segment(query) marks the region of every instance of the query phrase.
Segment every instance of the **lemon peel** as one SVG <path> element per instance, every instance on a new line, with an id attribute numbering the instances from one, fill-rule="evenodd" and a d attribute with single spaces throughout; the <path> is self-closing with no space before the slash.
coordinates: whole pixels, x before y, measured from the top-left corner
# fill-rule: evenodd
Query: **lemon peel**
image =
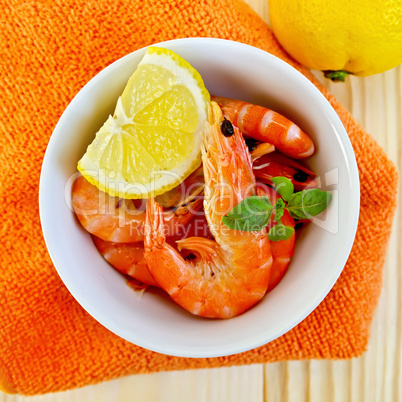
<path id="1" fill-rule="evenodd" d="M 110 195 L 122 198 L 149 198 L 166 192 L 179 184 L 201 164 L 201 153 L 202 131 L 207 118 L 207 112 L 210 96 L 199 73 L 185 60 L 171 50 L 155 47 L 149 47 L 137 68 L 129 79 L 125 88 L 117 101 L 113 116 L 109 116 L 78 163 L 77 168 L 89 182 Z"/>
<path id="2" fill-rule="evenodd" d="M 347 0 L 338 0 L 334 9 L 334 3 L 323 0 L 302 0 L 295 2 L 285 2 L 278 0 L 269 0 L 269 14 L 273 31 L 279 42 L 292 57 L 302 64 L 310 68 L 324 71 L 330 79 L 344 80 L 346 74 L 353 74 L 359 76 L 366 76 L 383 72 L 399 65 L 402 61 L 402 8 L 400 0 L 379 0 L 374 2 L 370 0 L 351 1 Z"/>

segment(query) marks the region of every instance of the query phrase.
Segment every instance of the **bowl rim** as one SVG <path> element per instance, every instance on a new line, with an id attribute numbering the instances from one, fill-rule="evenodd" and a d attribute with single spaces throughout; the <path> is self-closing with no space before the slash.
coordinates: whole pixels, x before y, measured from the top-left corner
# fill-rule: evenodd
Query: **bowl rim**
<path id="1" fill-rule="evenodd" d="M 102 325 L 120 337 L 134 344 L 152 351 L 178 357 L 202 358 L 226 356 L 247 351 L 266 344 L 288 332 L 307 317 L 318 306 L 331 290 L 343 270 L 352 248 L 358 225 L 359 213 L 355 214 L 352 220 L 348 221 L 348 238 L 344 240 L 346 245 L 340 267 L 319 294 L 315 295 L 314 301 L 304 308 L 286 327 L 281 329 L 279 334 L 269 337 L 264 333 L 255 334 L 245 342 L 228 342 L 227 346 L 219 345 L 208 350 L 200 349 L 195 350 L 190 347 L 183 346 L 179 351 L 160 344 L 156 345 L 146 339 L 134 342 L 130 336 L 122 328 L 115 328 L 112 322 L 97 310 L 88 305 L 86 295 L 80 294 L 68 280 L 60 267 L 57 251 L 50 246 L 52 233 L 49 232 L 46 224 L 47 216 L 45 208 L 45 200 L 44 189 L 50 162 L 50 156 L 57 144 L 59 130 L 66 120 L 69 109 L 84 96 L 85 91 L 118 63 L 122 63 L 124 59 L 129 58 L 133 53 L 144 52 L 150 46 L 168 47 L 172 44 L 178 44 L 189 41 L 198 42 L 223 43 L 227 46 L 234 46 L 259 53 L 292 75 L 297 75 L 299 80 L 320 98 L 326 113 L 339 136 L 349 166 L 351 186 L 351 205 L 354 210 L 359 211 L 360 207 L 360 184 L 357 164 L 354 152 L 347 133 L 339 117 L 327 99 L 311 81 L 295 68 L 281 59 L 261 49 L 243 43 L 225 39 L 195 37 L 193 38 L 182 38 L 155 43 L 138 49 L 114 61 L 99 72 L 86 83 L 72 99 L 66 107 L 53 130 L 46 149 L 42 164 L 39 185 L 39 212 L 42 231 L 48 252 L 55 268 L 62 281 L 72 295 L 83 308 Z"/>

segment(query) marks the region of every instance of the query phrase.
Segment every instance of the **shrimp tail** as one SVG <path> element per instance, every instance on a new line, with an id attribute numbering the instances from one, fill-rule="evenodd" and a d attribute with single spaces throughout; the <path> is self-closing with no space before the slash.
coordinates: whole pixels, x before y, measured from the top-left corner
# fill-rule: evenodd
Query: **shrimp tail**
<path id="1" fill-rule="evenodd" d="M 218 103 L 222 110 L 224 116 L 240 129 L 243 134 L 260 141 L 274 145 L 276 149 L 293 158 L 298 159 L 306 158 L 312 155 L 315 151 L 314 144 L 310 137 L 305 133 L 294 123 L 282 115 L 274 111 L 261 106 L 248 103 L 243 101 L 216 96 L 212 96 L 211 99 Z"/>

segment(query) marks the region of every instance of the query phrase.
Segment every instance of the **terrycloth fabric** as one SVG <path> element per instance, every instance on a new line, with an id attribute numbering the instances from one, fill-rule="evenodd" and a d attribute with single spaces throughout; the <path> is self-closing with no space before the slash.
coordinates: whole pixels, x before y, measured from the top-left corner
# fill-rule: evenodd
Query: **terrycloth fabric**
<path id="1" fill-rule="evenodd" d="M 250 8 L 240 1 L 220 0 L 118 0 L 25 1 L 10 0 L 2 3 L 0 17 L 0 70 L 1 108 L 0 125 L 1 239 L 2 247 L 0 293 L 0 387 L 9 393 L 34 394 L 68 389 L 115 378 L 129 374 L 270 362 L 281 360 L 323 358 L 327 359 L 348 358 L 362 355 L 368 343 L 370 325 L 380 293 L 382 281 L 382 268 L 396 202 L 397 173 L 394 166 L 374 140 L 361 129 L 346 110 L 323 88 L 317 83 L 308 71 L 293 61 L 282 49 L 267 26 Z M 151 352 L 131 344 L 111 333 L 87 314 L 72 297 L 59 278 L 47 253 L 40 226 L 38 207 L 38 185 L 42 159 L 53 128 L 69 102 L 82 86 L 104 67 L 135 49 L 164 40 L 190 36 L 205 36 L 231 39 L 259 47 L 280 57 L 294 66 L 314 82 L 330 101 L 342 120 L 350 136 L 358 161 L 361 184 L 361 212 L 356 240 L 344 271 L 332 290 L 319 307 L 295 328 L 273 342 L 248 352 L 223 358 L 195 359 L 171 357 Z"/>

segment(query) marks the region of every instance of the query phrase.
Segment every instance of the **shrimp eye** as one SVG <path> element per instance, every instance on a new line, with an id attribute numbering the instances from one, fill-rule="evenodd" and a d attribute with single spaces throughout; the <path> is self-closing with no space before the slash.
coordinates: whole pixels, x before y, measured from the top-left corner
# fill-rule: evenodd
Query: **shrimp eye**
<path id="1" fill-rule="evenodd" d="M 233 135 L 234 133 L 233 125 L 232 124 L 229 120 L 225 119 L 224 120 L 221 125 L 221 130 L 222 134 L 226 137 L 229 137 Z"/>
<path id="2" fill-rule="evenodd" d="M 308 178 L 308 174 L 300 170 L 299 170 L 294 174 L 293 175 L 293 179 L 298 182 L 306 182 Z"/>

